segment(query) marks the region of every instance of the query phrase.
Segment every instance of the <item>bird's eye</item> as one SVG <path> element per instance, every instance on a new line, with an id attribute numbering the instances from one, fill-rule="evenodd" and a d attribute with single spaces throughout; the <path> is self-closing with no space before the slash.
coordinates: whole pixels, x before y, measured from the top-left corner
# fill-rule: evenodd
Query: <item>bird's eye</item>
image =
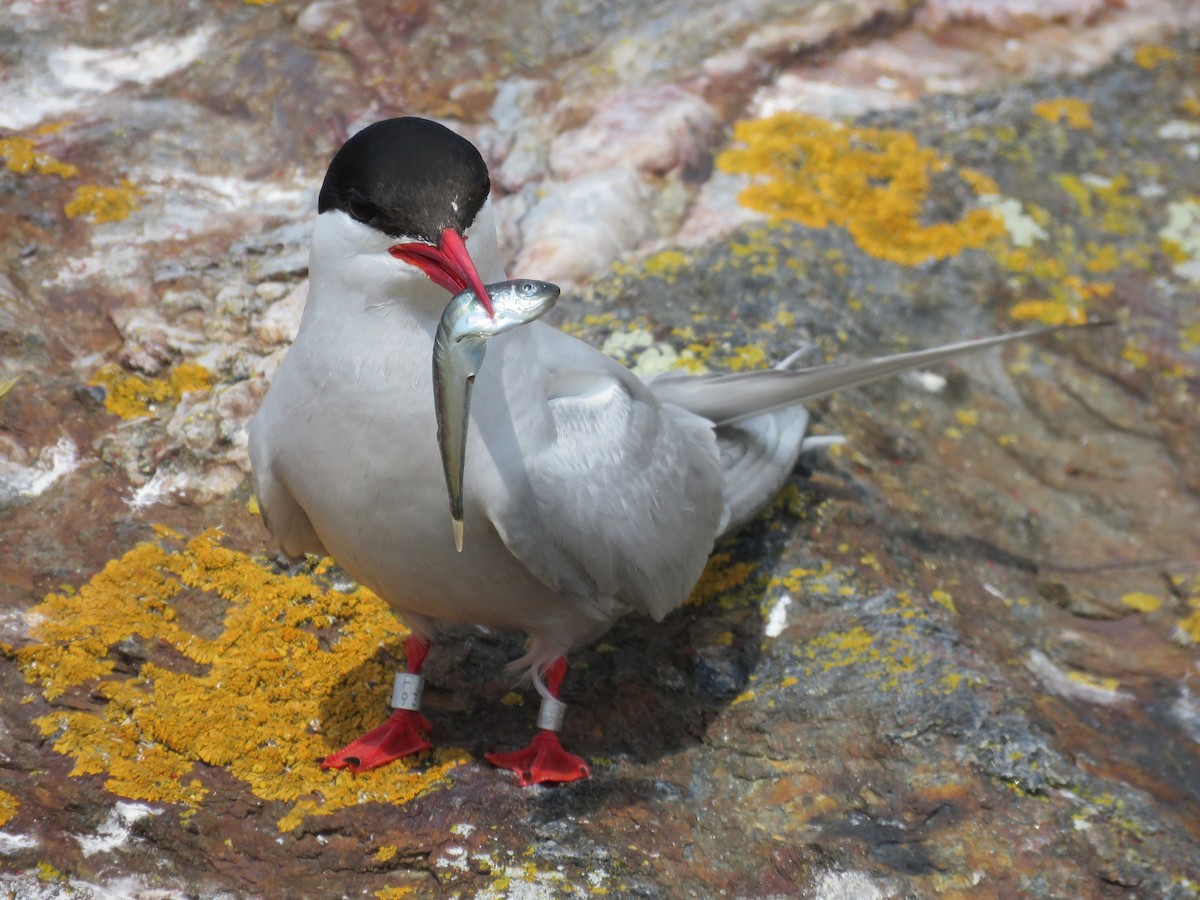
<path id="1" fill-rule="evenodd" d="M 374 217 L 375 211 L 374 204 L 358 191 L 351 188 L 348 198 L 348 210 L 351 216 L 356 220 L 363 223 L 367 223 Z"/>

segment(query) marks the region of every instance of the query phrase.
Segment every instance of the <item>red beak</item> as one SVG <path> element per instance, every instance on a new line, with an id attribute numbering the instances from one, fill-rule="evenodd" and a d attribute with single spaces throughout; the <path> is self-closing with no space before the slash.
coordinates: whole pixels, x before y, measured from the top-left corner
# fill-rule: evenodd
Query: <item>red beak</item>
<path id="1" fill-rule="evenodd" d="M 495 317 L 491 298 L 469 255 L 461 235 L 451 227 L 442 230 L 437 246 L 415 242 L 394 245 L 388 249 L 391 255 L 421 269 L 431 281 L 453 294 L 471 288 L 490 316 Z"/>

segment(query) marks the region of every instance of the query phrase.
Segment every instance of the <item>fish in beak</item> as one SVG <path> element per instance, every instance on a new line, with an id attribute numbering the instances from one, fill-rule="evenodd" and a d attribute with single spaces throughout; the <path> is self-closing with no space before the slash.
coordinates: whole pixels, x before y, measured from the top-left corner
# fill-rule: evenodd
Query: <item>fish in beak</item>
<path id="1" fill-rule="evenodd" d="M 464 527 L 463 486 L 471 395 L 475 379 L 484 360 L 488 339 L 537 319 L 553 306 L 561 290 L 551 283 L 522 279 L 462 290 L 453 297 L 442 314 L 435 336 L 433 359 L 434 394 L 438 441 L 449 498 L 456 549 L 462 552 Z M 491 308 L 484 305 L 483 298 L 491 296 Z"/>

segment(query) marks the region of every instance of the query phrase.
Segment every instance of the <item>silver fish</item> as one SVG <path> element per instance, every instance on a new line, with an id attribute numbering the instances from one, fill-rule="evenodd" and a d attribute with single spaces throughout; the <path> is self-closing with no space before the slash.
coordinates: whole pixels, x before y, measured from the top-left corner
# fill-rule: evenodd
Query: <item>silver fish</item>
<path id="1" fill-rule="evenodd" d="M 435 337 L 433 356 L 434 399 L 437 422 L 437 436 L 449 498 L 456 549 L 463 550 L 463 478 L 472 386 L 485 356 L 487 339 L 537 319 L 552 307 L 560 294 L 559 286 L 546 282 L 522 279 L 486 285 L 495 312 L 491 318 L 470 288 L 452 297 L 441 317 Z"/>

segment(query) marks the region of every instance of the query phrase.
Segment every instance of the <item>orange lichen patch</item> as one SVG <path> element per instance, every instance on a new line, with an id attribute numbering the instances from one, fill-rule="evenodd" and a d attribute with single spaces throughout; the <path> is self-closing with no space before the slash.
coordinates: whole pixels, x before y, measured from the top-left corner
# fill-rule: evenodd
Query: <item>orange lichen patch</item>
<path id="1" fill-rule="evenodd" d="M 94 374 L 88 385 L 103 387 L 106 391 L 105 406 L 108 412 L 126 419 L 135 419 L 154 415 L 159 405 L 176 403 L 183 394 L 196 391 L 208 391 L 212 386 L 214 377 L 212 372 L 203 366 L 195 363 L 184 363 L 175 367 L 167 378 L 153 378 L 148 380 L 128 372 L 113 364 L 105 365 Z"/>
<path id="2" fill-rule="evenodd" d="M 76 176 L 79 172 L 76 166 L 56 160 L 51 156 L 37 150 L 35 141 L 30 138 L 17 136 L 0 139 L 0 155 L 9 171 L 21 174 L 32 172 L 54 175 L 64 179 Z"/>
<path id="3" fill-rule="evenodd" d="M 757 568 L 757 564 L 752 562 L 733 563 L 729 553 L 716 553 L 710 558 L 706 567 L 699 580 L 685 601 L 685 605 L 699 605 L 720 594 L 725 594 L 743 586 L 748 582 Z"/>
<path id="4" fill-rule="evenodd" d="M 1075 204 L 1083 222 L 1068 225 L 1046 220 L 1047 240 L 1032 246 L 995 250 L 996 260 L 1014 275 L 1013 284 L 1017 294 L 1025 297 L 1009 311 L 1014 319 L 1054 325 L 1084 323 L 1094 306 L 1110 312 L 1114 304 L 1096 304 L 1113 296 L 1116 289 L 1113 280 L 1092 280 L 1096 275 L 1126 268 L 1151 269 L 1150 244 L 1131 244 L 1102 237 L 1077 244 L 1079 232 L 1124 237 L 1147 233 L 1147 211 L 1125 174 L 1110 179 L 1091 174 L 1058 173 L 1052 179 Z"/>
<path id="5" fill-rule="evenodd" d="M 688 257 L 680 251 L 667 249 L 659 252 L 643 260 L 642 269 L 645 275 L 659 277 L 669 282 L 674 280 L 676 274 L 687 268 L 691 263 Z"/>
<path id="6" fill-rule="evenodd" d="M 1063 97 L 1036 103 L 1032 109 L 1034 114 L 1050 122 L 1063 123 L 1072 128 L 1079 129 L 1092 129 L 1094 125 L 1091 114 L 1090 103 L 1079 98 L 1071 97 Z"/>
<path id="7" fill-rule="evenodd" d="M 279 574 L 262 562 L 222 546 L 217 531 L 208 531 L 178 547 L 181 536 L 161 528 L 159 541 L 142 543 L 106 566 L 76 593 L 51 594 L 29 613 L 31 644 L 14 653 L 28 682 L 40 685 L 48 702 L 79 686 L 105 703 L 98 713 L 64 706 L 34 721 L 58 751 L 76 758 L 74 774 L 107 774 L 106 788 L 119 795 L 138 800 L 201 804 L 206 793 L 203 765 L 224 767 L 261 799 L 292 804 L 278 827 L 290 831 L 307 815 L 325 813 L 364 802 L 402 803 L 443 783 L 446 773 L 469 758 L 459 751 L 437 752 L 419 764 L 397 763 L 362 775 L 321 771 L 318 763 L 338 742 L 368 730 L 386 710 L 391 674 L 377 658 L 378 649 L 404 632 L 386 606 L 365 588 L 345 593 L 319 586 L 311 577 Z M 226 604 L 218 635 L 208 640 L 179 625 L 177 610 L 194 607 L 205 594 Z M 113 647 L 129 641 L 174 649 L 179 662 L 145 661 L 133 675 L 114 671 Z M 356 701 L 325 709 L 326 699 L 349 681 L 363 687 Z"/>
<path id="8" fill-rule="evenodd" d="M 1019 321 L 1035 321 L 1050 325 L 1080 324 L 1086 321 L 1089 301 L 1112 295 L 1115 286 L 1110 282 L 1088 281 L 1078 275 L 1070 274 L 1070 267 L 1078 263 L 1069 247 L 1060 246 L 1057 251 L 1036 252 L 1021 248 L 996 254 L 998 261 L 1021 279 L 1036 283 L 1050 293 L 1049 297 L 1018 302 L 1010 309 L 1010 316 Z"/>
<path id="9" fill-rule="evenodd" d="M 398 852 L 398 847 L 394 844 L 389 844 L 378 847 L 373 857 L 373 861 L 377 863 L 385 863 L 390 861 L 396 857 Z"/>
<path id="10" fill-rule="evenodd" d="M 1133 61 L 1140 67 L 1146 69 L 1153 69 L 1162 63 L 1171 61 L 1176 58 L 1176 52 L 1169 47 L 1154 45 L 1143 45 L 1136 48 L 1133 52 Z"/>
<path id="11" fill-rule="evenodd" d="M 844 668 L 853 668 L 883 691 L 891 691 L 906 687 L 923 694 L 946 695 L 964 686 L 974 686 L 980 682 L 977 677 L 944 671 L 933 651 L 921 641 L 917 623 L 929 620 L 928 613 L 907 594 L 902 592 L 897 595 L 895 604 L 884 611 L 886 617 L 904 622 L 894 625 L 855 626 L 847 629 L 824 632 L 797 646 L 794 652 L 801 661 L 802 676 L 813 676 Z"/>
<path id="12" fill-rule="evenodd" d="M 1180 349 L 1186 352 L 1190 352 L 1200 348 L 1200 320 L 1183 328 L 1180 333 Z"/>
<path id="13" fill-rule="evenodd" d="M 0 790 L 0 828 L 9 823 L 16 815 L 19 809 L 19 803 L 16 798 L 7 792 Z"/>
<path id="14" fill-rule="evenodd" d="M 1056 300 L 1037 300 L 1033 301 L 1023 301 L 1014 305 L 1010 311 L 1010 317 L 1018 321 L 1034 321 L 1048 325 L 1083 324 L 1087 319 L 1086 313 L 1080 304 L 1070 304 Z"/>
<path id="15" fill-rule="evenodd" d="M 981 196 L 994 195 L 999 195 L 1001 191 L 996 181 L 989 176 L 972 168 L 964 167 L 959 170 L 959 176 L 973 189 L 976 194 Z"/>
<path id="16" fill-rule="evenodd" d="M 738 196 L 741 204 L 780 219 L 793 220 L 812 228 L 845 227 L 864 253 L 908 265 L 954 256 L 965 248 L 979 247 L 1004 234 L 1003 221 L 989 209 L 971 209 L 956 221 L 928 223 L 922 222 L 933 174 L 950 171 L 952 165 L 933 150 L 921 147 L 911 133 L 895 130 L 848 127 L 803 114 L 783 113 L 764 119 L 737 123 L 733 137 L 743 145 L 721 153 L 716 164 L 725 171 L 750 175 L 757 179 Z M 966 178 L 976 190 L 995 187 L 972 171 Z"/>
<path id="17" fill-rule="evenodd" d="M 1085 266 L 1088 271 L 1094 273 L 1103 273 L 1116 270 L 1120 266 L 1120 261 L 1117 246 L 1109 244 L 1099 245 L 1090 242 L 1085 249 L 1088 255 Z"/>
<path id="18" fill-rule="evenodd" d="M 957 609 L 953 599 L 952 595 L 945 591 L 940 589 L 934 589 L 930 595 L 933 600 L 953 614 L 957 614 Z"/>
<path id="19" fill-rule="evenodd" d="M 1194 611 L 1179 621 L 1178 625 L 1180 630 L 1187 640 L 1193 643 L 1200 643 L 1200 597 L 1192 601 L 1192 605 L 1196 607 Z"/>
<path id="20" fill-rule="evenodd" d="M 1069 680 L 1082 685 L 1110 692 L 1114 692 L 1118 690 L 1121 684 L 1117 678 L 1097 676 L 1087 672 L 1075 670 L 1065 672 Z"/>
<path id="21" fill-rule="evenodd" d="M 93 223 L 102 223 L 125 220 L 134 210 L 139 208 L 138 198 L 144 191 L 127 181 L 123 181 L 120 186 L 106 187 L 95 185 L 82 185 L 76 188 L 73 198 L 63 208 L 69 218 L 84 217 Z"/>
<path id="22" fill-rule="evenodd" d="M 1147 613 L 1157 611 L 1161 606 L 1161 601 L 1157 596 L 1143 592 L 1129 592 L 1122 595 L 1120 598 L 1121 603 L 1139 612 Z"/>
<path id="23" fill-rule="evenodd" d="M 1053 176 L 1053 180 L 1078 204 L 1080 214 L 1086 218 L 1098 217 L 1098 223 L 1102 230 L 1110 234 L 1128 235 L 1139 231 L 1142 226 L 1139 216 L 1142 206 L 1127 176 L 1119 175 L 1111 179 L 1093 175 L 1078 176 L 1071 173 L 1061 173 Z"/>
<path id="24" fill-rule="evenodd" d="M 380 889 L 374 892 L 374 896 L 380 900 L 403 900 L 416 894 L 416 888 L 411 886 L 397 887 L 393 886 L 389 886 Z M 249 3 L 260 3 L 264 0 L 245 0 Z"/>
<path id="25" fill-rule="evenodd" d="M 1122 349 L 1121 358 L 1132 365 L 1136 369 L 1145 369 L 1149 364 L 1149 356 L 1143 348 L 1134 342 L 1134 338 L 1130 337 Z"/>

